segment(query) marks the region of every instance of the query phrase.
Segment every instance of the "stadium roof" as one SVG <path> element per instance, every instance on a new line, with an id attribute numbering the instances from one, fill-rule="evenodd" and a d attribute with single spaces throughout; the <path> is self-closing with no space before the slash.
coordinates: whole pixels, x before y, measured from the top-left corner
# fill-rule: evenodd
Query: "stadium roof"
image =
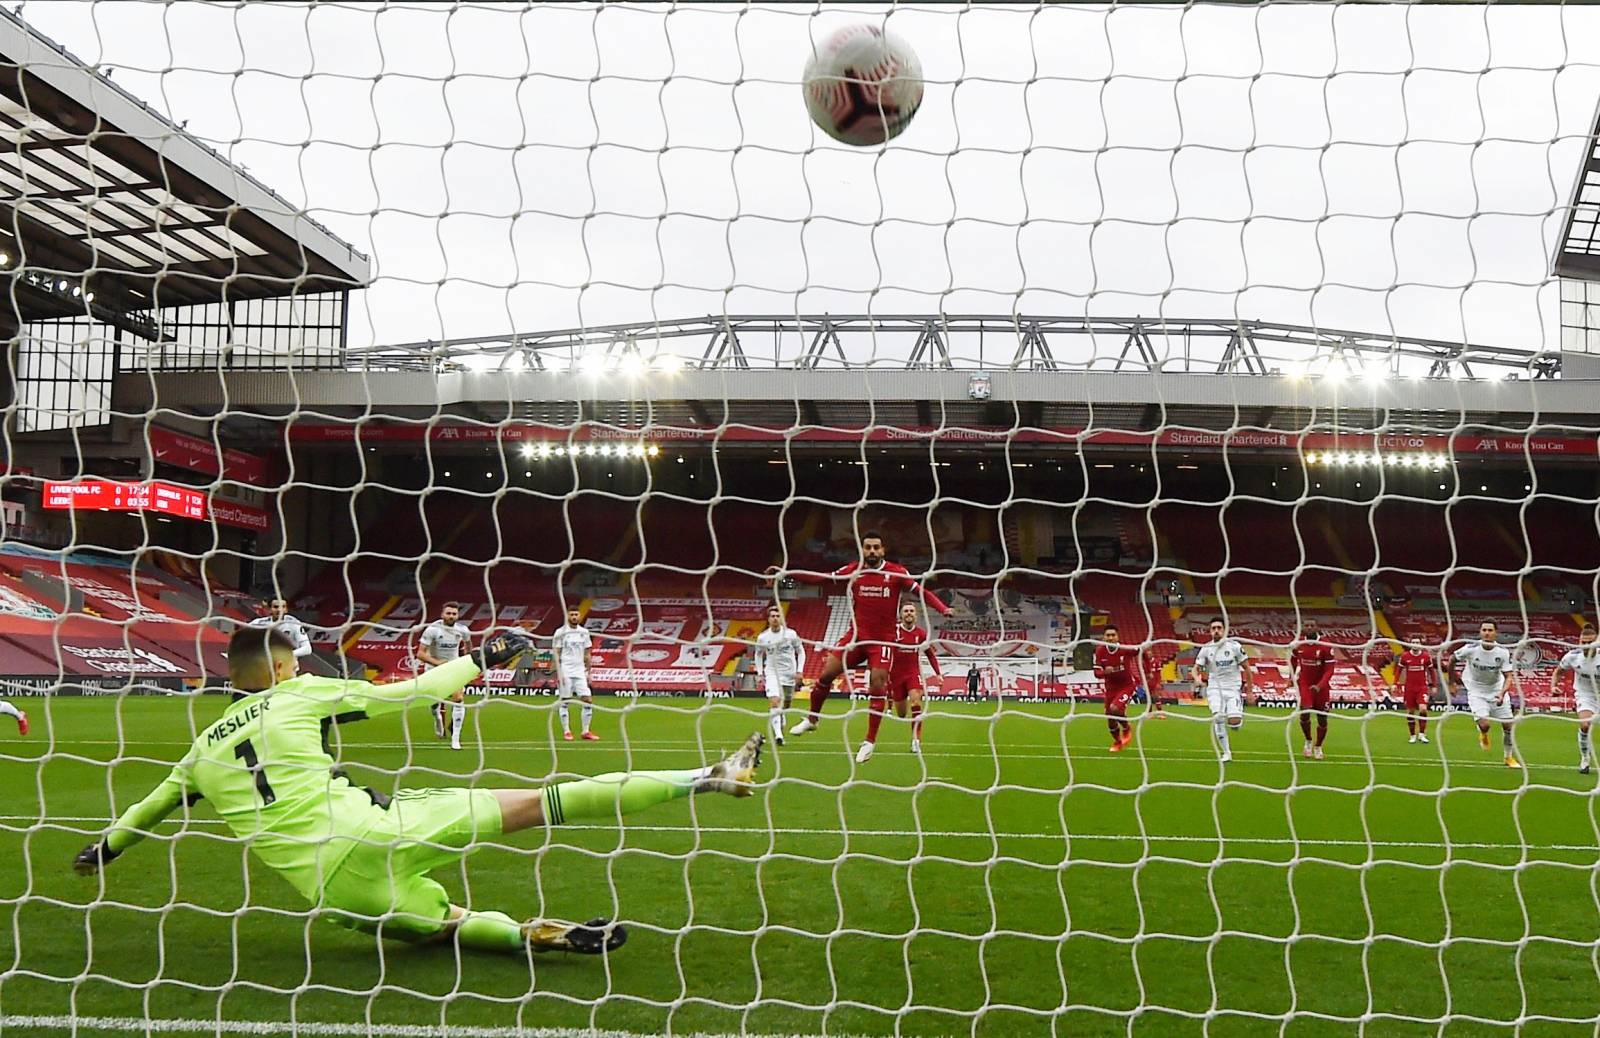
<path id="1" fill-rule="evenodd" d="M 1579 170 L 1555 262 L 1555 273 L 1564 277 L 1592 281 L 1600 280 L 1600 105 L 1597 105 L 1595 116 Z"/>
<path id="2" fill-rule="evenodd" d="M 371 278 L 368 259 L 254 178 L 6 10 L 0 9 L 0 251 L 5 253 L 4 269 L 26 271 L 10 279 L 12 304 L 0 309 L 0 333 L 15 323 L 84 314 L 86 307 L 96 318 L 128 328 L 118 315 L 180 305 L 345 290 L 363 285 Z"/>

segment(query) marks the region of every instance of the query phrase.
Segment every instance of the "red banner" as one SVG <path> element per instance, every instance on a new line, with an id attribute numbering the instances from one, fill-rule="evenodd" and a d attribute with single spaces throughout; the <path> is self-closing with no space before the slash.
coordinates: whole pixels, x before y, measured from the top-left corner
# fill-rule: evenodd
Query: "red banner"
<path id="1" fill-rule="evenodd" d="M 266 458 L 229 448 L 218 449 L 211 441 L 151 424 L 146 430 L 152 457 L 160 463 L 212 475 L 218 475 L 227 480 L 259 486 L 271 485 L 271 466 Z"/>
<path id="2" fill-rule="evenodd" d="M 1529 454 L 1539 456 L 1595 457 L 1600 451 L 1600 440 L 1593 436 L 1500 436 L 1470 432 L 1397 434 L 1311 432 L 1303 433 L 1243 429 L 1224 432 L 1175 428 L 1146 432 L 1065 427 L 1012 429 L 1007 427 L 946 427 L 780 428 L 735 425 L 707 428 L 665 426 L 634 430 L 595 425 L 564 426 L 535 423 L 511 423 L 502 425 L 428 424 L 386 424 L 367 422 L 360 425 L 339 423 L 296 423 L 290 427 L 290 438 L 299 442 L 416 442 L 594 444 L 649 442 L 729 443 L 916 442 L 1027 443 L 1079 443 L 1098 446 L 1150 446 L 1202 450 L 1316 451 L 1463 454 Z"/>
<path id="3" fill-rule="evenodd" d="M 264 531 L 270 527 L 270 515 L 266 510 L 239 502 L 213 497 L 210 502 L 210 515 L 216 522 L 251 530 Z"/>

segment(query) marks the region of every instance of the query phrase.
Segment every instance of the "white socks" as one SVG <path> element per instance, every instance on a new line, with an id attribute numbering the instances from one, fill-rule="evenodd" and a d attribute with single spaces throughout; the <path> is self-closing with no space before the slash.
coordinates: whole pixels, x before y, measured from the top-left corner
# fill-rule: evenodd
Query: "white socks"
<path id="1" fill-rule="evenodd" d="M 462 703 L 451 703 L 452 731 L 452 748 L 461 749 L 461 735 L 466 715 L 466 704 Z"/>
<path id="2" fill-rule="evenodd" d="M 1221 715 L 1214 715 L 1212 721 L 1213 731 L 1221 752 L 1225 754 L 1230 752 L 1229 731 L 1226 718 Z"/>
<path id="3" fill-rule="evenodd" d="M 783 737 L 784 712 L 781 706 L 769 706 L 769 724 L 775 740 L 781 741 Z"/>
<path id="4" fill-rule="evenodd" d="M 584 701 L 582 704 L 582 715 L 583 731 L 586 732 L 592 731 L 592 725 L 593 707 L 592 702 Z"/>
<path id="5" fill-rule="evenodd" d="M 569 705 L 567 700 L 563 699 L 558 702 L 558 714 L 564 731 L 570 734 Z"/>
<path id="6" fill-rule="evenodd" d="M 10 703 L 0 699 L 0 715 L 16 718 L 20 717 L 21 711 Z"/>

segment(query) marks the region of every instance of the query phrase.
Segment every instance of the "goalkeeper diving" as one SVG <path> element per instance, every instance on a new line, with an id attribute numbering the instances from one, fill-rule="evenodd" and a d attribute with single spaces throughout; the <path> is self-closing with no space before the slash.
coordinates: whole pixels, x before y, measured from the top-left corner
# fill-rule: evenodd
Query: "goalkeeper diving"
<path id="1" fill-rule="evenodd" d="M 163 782 L 75 858 L 74 870 L 90 876 L 128 850 L 180 805 L 207 800 L 234 834 L 335 924 L 410 942 L 456 940 L 463 947 L 512 953 L 558 951 L 597 954 L 619 948 L 628 936 L 623 926 L 601 918 L 580 925 L 550 920 L 517 921 L 499 911 L 470 911 L 453 904 L 429 871 L 461 860 L 476 843 L 530 828 L 616 818 L 670 800 L 706 791 L 749 797 L 764 738 L 754 733 L 738 751 L 717 764 L 688 770 L 615 773 L 533 789 L 450 788 L 403 790 L 391 797 L 352 785 L 335 767 L 326 745 L 329 726 L 444 702 L 488 668 L 508 666 L 532 646 L 520 632 L 497 632 L 474 651 L 405 682 L 379 685 L 298 674 L 293 642 L 275 629 L 245 628 L 233 635 L 227 657 L 236 700 L 206 728 Z"/>

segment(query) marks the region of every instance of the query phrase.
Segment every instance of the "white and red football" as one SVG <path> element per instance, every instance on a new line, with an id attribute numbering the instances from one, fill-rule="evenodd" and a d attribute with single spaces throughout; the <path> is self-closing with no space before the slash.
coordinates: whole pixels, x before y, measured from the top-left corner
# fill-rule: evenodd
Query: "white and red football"
<path id="1" fill-rule="evenodd" d="M 807 108 L 813 121 L 828 135 L 844 143 L 859 146 L 879 145 L 903 132 L 922 103 L 923 89 L 920 61 L 905 40 L 879 26 L 863 23 L 843 27 L 817 44 L 804 70 L 803 87 Z"/>

